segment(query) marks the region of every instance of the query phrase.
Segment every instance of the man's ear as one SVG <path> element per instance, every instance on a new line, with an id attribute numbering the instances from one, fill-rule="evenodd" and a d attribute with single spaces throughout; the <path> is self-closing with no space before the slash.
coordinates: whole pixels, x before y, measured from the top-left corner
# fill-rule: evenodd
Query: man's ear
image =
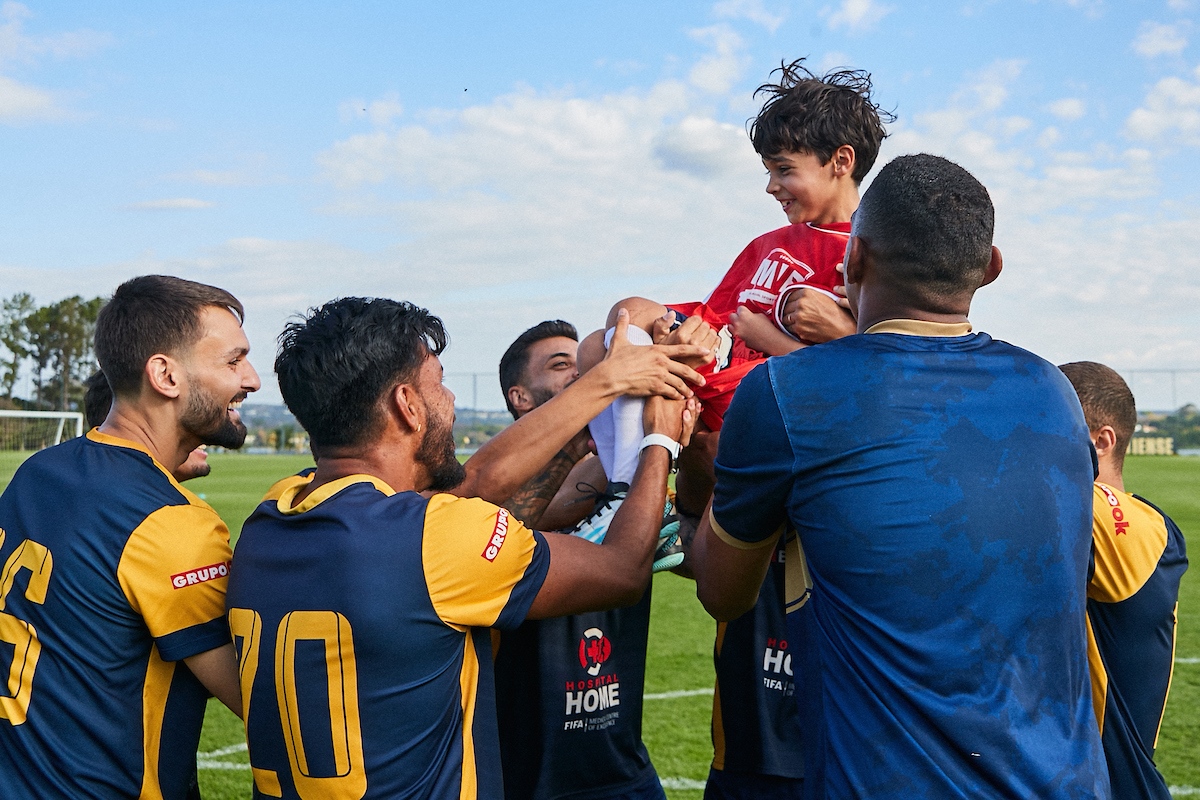
<path id="1" fill-rule="evenodd" d="M 166 398 L 174 399 L 180 397 L 183 372 L 182 365 L 173 358 L 164 354 L 158 353 L 149 358 L 144 367 L 144 372 L 153 391 Z"/>
<path id="2" fill-rule="evenodd" d="M 991 255 L 988 267 L 986 268 L 983 280 L 980 286 L 985 286 L 991 283 L 998 278 L 1003 268 L 1003 259 L 1000 251 L 994 244 L 991 249 Z"/>
<path id="3" fill-rule="evenodd" d="M 856 154 L 853 147 L 848 144 L 843 144 L 834 151 L 831 157 L 835 176 L 841 177 L 843 176 L 852 177 L 856 161 Z"/>
<path id="4" fill-rule="evenodd" d="M 1093 432 L 1093 438 L 1098 457 L 1102 459 L 1113 454 L 1117 445 L 1117 437 L 1114 428 L 1108 425 L 1103 425 L 1098 431 Z"/>
<path id="5" fill-rule="evenodd" d="M 533 399 L 525 388 L 518 385 L 514 385 L 508 389 L 508 399 L 513 408 L 520 413 L 527 413 L 534 409 Z"/>
<path id="6" fill-rule="evenodd" d="M 858 236 L 850 236 L 844 260 L 844 278 L 847 285 L 860 284 L 865 270 L 866 250 L 864 243 Z"/>
<path id="7" fill-rule="evenodd" d="M 397 416 L 401 424 L 406 427 L 412 432 L 419 433 L 423 428 L 426 413 L 424 404 L 414 385 L 402 383 L 396 386 L 390 394 L 389 399 L 393 411 Z"/>

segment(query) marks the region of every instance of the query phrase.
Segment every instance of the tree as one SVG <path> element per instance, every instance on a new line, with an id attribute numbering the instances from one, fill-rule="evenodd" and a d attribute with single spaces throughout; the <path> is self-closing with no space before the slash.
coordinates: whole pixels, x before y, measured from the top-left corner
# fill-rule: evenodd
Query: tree
<path id="1" fill-rule="evenodd" d="M 83 382 L 95 368 L 93 356 L 95 323 L 100 308 L 103 302 L 101 298 L 86 300 L 76 294 L 50 305 L 48 334 L 51 363 L 55 371 L 51 383 L 58 410 L 68 410 L 82 401 L 84 391 Z"/>
<path id="2" fill-rule="evenodd" d="M 33 298 L 27 293 L 18 293 L 0 303 L 0 343 L 9 354 L 0 371 L 0 388 L 5 399 L 11 401 L 19 377 L 21 364 L 29 356 L 27 319 L 36 308 Z"/>

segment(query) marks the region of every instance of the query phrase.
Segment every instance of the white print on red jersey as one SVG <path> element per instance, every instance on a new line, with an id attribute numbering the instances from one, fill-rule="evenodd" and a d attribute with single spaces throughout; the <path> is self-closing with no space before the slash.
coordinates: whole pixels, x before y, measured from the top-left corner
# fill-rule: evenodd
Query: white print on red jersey
<path id="1" fill-rule="evenodd" d="M 482 557 L 490 562 L 494 561 L 504 543 L 507 533 L 509 515 L 507 509 L 501 508 L 498 511 L 495 526 L 492 534 L 487 545 L 481 555 Z"/>
<path id="2" fill-rule="evenodd" d="M 170 576 L 173 588 L 178 589 L 220 578 L 227 577 L 229 570 L 229 561 L 198 568 Z"/>
<path id="3" fill-rule="evenodd" d="M 814 269 L 782 248 L 775 248 L 769 252 L 760 264 L 751 281 L 751 288 L 744 289 L 738 296 L 738 304 L 745 304 L 756 302 L 768 307 L 773 307 L 778 294 L 786 288 L 803 283 L 815 274 Z"/>

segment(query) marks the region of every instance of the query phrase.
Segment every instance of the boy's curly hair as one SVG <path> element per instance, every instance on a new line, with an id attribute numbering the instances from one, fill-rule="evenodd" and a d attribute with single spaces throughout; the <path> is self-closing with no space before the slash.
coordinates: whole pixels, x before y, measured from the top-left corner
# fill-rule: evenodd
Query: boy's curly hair
<path id="1" fill-rule="evenodd" d="M 851 145 L 856 157 L 853 179 L 859 184 L 873 166 L 886 133 L 883 124 L 895 121 L 895 115 L 882 109 L 871 97 L 871 74 L 862 70 L 833 70 L 819 77 L 805 67 L 803 58 L 783 64 L 770 74 L 779 74 L 778 82 L 762 84 L 753 95 L 766 94 L 768 99 L 758 114 L 750 123 L 749 134 L 756 151 L 766 159 L 787 151 L 814 153 L 825 165 L 840 145 Z"/>

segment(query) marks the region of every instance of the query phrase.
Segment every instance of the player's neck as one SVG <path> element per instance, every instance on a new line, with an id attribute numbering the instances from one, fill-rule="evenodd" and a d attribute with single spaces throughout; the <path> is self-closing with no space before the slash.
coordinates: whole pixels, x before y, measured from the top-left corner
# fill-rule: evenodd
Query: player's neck
<path id="1" fill-rule="evenodd" d="M 1104 457 L 1099 458 L 1099 472 L 1097 481 L 1123 492 L 1125 491 L 1122 469 L 1113 463 L 1113 459 Z"/>
<path id="2" fill-rule="evenodd" d="M 359 451 L 336 451 L 327 454 L 327 449 L 322 447 L 312 482 L 296 496 L 295 502 L 300 502 L 310 493 L 322 485 L 354 475 L 369 475 L 383 481 L 396 492 L 419 491 L 421 476 L 425 473 L 412 457 L 395 449 L 377 447 Z"/>
<path id="3" fill-rule="evenodd" d="M 859 197 L 857 185 L 851 183 L 849 187 L 837 192 L 827 205 L 814 212 L 812 219 L 806 220 L 807 224 L 820 227 L 832 225 L 849 223 L 859 204 Z"/>
<path id="4" fill-rule="evenodd" d="M 115 401 L 108 416 L 98 429 L 101 433 L 135 443 L 145 448 L 156 461 L 169 471 L 173 472 L 184 462 L 193 449 L 201 444 L 200 440 L 183 432 L 174 416 L 167 408 L 147 409 Z"/>

